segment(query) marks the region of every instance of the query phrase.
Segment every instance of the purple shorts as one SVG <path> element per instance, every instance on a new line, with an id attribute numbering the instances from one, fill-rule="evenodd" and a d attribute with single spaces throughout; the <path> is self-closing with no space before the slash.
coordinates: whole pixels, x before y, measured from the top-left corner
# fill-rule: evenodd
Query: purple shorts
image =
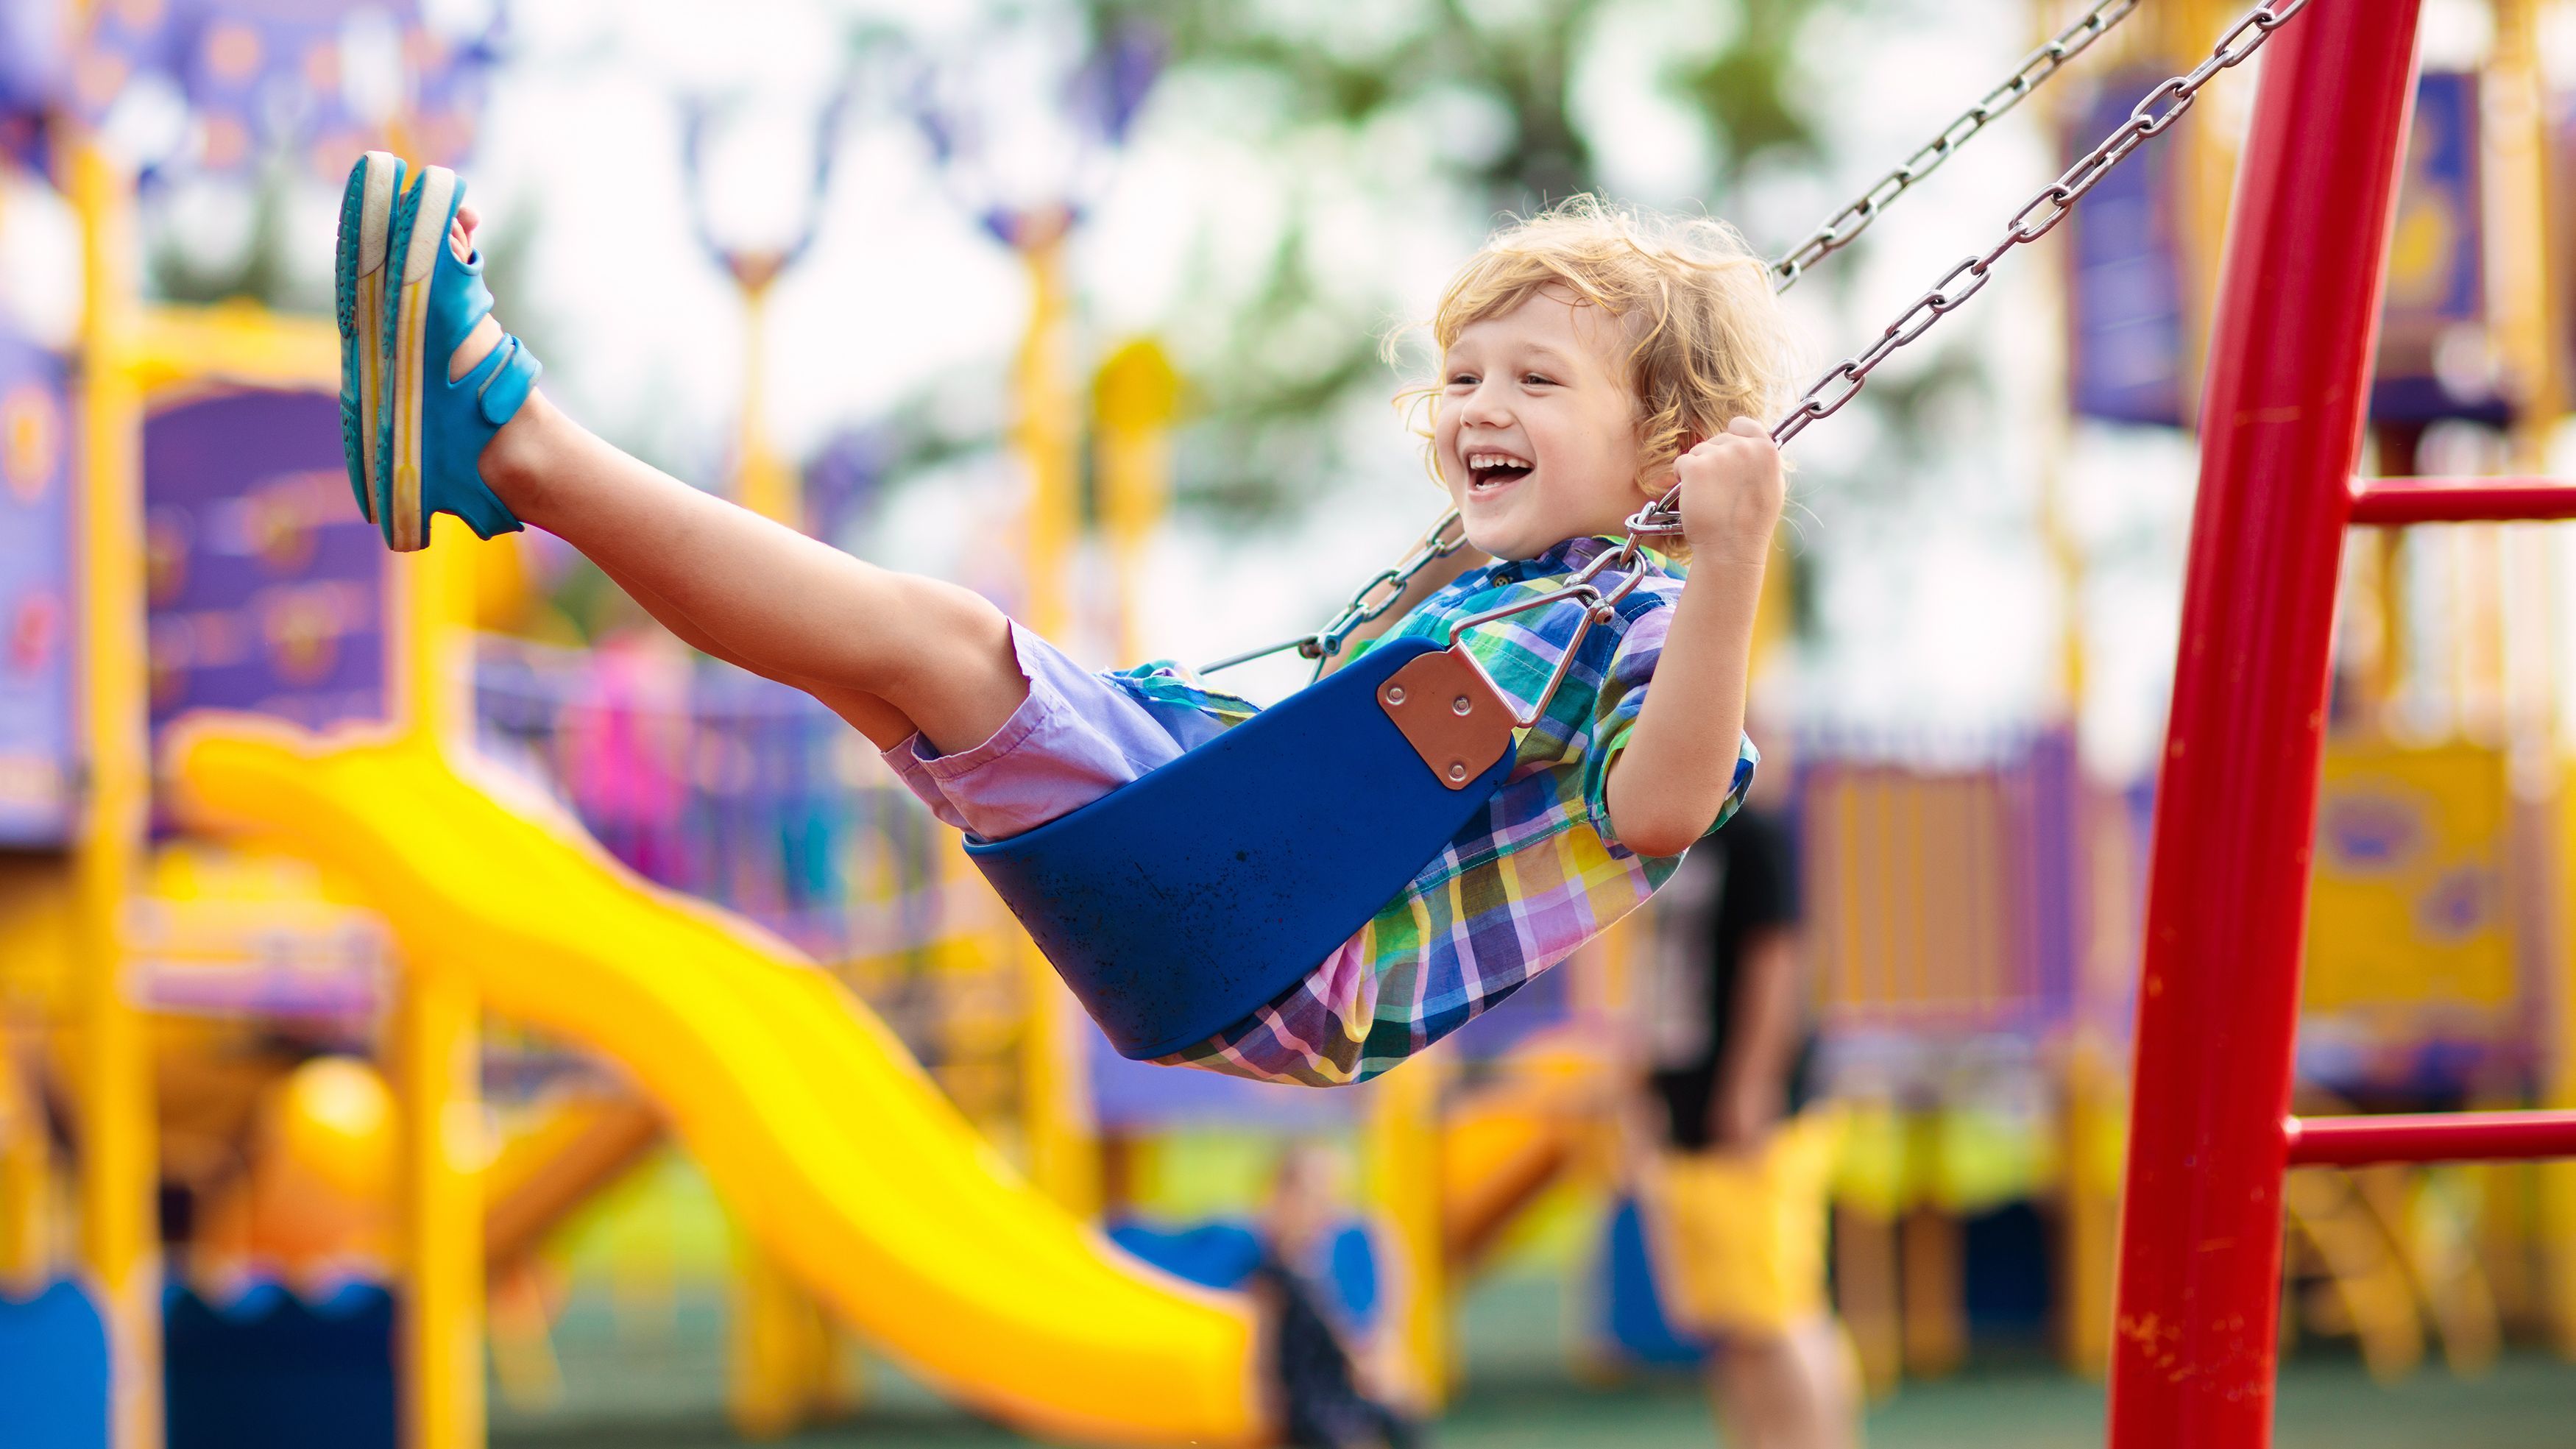
<path id="1" fill-rule="evenodd" d="M 1145 700 L 1114 676 L 1087 672 L 1048 641 L 1012 623 L 1016 660 L 1030 687 L 1027 697 L 991 738 L 967 750 L 938 756 L 918 733 L 880 756 L 939 819 L 986 840 L 1023 833 L 1101 797 L 1223 731 L 1223 722 L 1196 709 Z"/>

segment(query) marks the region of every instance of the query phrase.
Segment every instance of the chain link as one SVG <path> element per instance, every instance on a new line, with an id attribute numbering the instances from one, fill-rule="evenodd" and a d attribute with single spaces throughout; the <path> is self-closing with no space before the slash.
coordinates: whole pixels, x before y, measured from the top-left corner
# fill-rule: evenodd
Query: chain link
<path id="1" fill-rule="evenodd" d="M 2133 108 L 2130 117 L 2014 214 L 2001 239 L 1985 252 L 1963 260 L 1889 324 L 1873 345 L 1829 370 L 1770 431 L 1775 443 L 1784 445 L 1816 421 L 1835 414 L 1861 392 L 1872 372 L 1898 350 L 1914 341 L 1985 286 L 1996 263 L 2008 252 L 2048 234 L 2105 175 L 2147 140 L 2169 128 L 2193 104 L 2199 91 L 2218 73 L 2242 63 L 2312 0 L 2277 0 L 2258 6 L 2229 29 L 2201 65 L 2159 84 Z M 1632 535 L 1650 537 L 1679 534 L 1678 485 L 1628 521 Z"/>
<path id="2" fill-rule="evenodd" d="M 1353 631 L 1383 616 L 1399 600 L 1415 577 L 1435 562 L 1456 553 L 1466 542 L 1461 515 L 1453 508 L 1445 513 L 1405 558 L 1368 581 L 1332 619 L 1313 633 L 1241 653 L 1202 667 L 1201 673 L 1211 673 L 1292 649 L 1302 657 L 1321 664 L 1338 654 Z"/>
<path id="3" fill-rule="evenodd" d="M 2014 72 L 1856 198 L 1826 219 L 1806 238 L 1771 265 L 1776 290 L 1787 290 L 1813 265 L 1852 243 L 1897 197 L 1928 176 L 1981 130 L 2013 109 L 2062 68 L 2137 9 L 2142 0 L 2100 0 L 2081 17 L 2022 59 Z"/>

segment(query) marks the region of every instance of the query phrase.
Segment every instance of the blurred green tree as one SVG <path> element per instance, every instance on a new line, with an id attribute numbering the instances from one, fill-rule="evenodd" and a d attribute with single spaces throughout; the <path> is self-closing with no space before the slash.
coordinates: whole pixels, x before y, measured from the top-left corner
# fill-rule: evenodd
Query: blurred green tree
<path id="1" fill-rule="evenodd" d="M 1480 96 L 1495 101 L 1511 121 L 1507 141 L 1478 155 L 1453 152 L 1453 179 L 1478 187 L 1496 210 L 1521 210 L 1598 186 L 1597 140 L 1576 117 L 1573 78 L 1601 18 L 1613 9 L 1681 11 L 1680 4 L 1640 7 L 1631 0 L 1522 0 L 1510 5 L 1456 0 L 1380 0 L 1366 7 L 1247 5 L 1238 0 L 1088 0 L 1098 32 L 1139 25 L 1165 39 L 1167 73 L 1252 69 L 1282 82 L 1276 124 L 1282 131 L 1320 124 L 1361 131 L 1383 116 L 1433 95 Z M 1796 44 L 1805 21 L 1831 0 L 1715 0 L 1727 16 L 1712 47 L 1668 54 L 1658 73 L 1635 78 L 1698 110 L 1714 132 L 1718 164 L 1707 185 L 1720 192 L 1755 161 L 1815 151 L 1816 135 L 1797 102 Z"/>
<path id="2" fill-rule="evenodd" d="M 1227 125 L 1252 128 L 1273 153 L 1353 158 L 1410 129 L 1436 133 L 1398 162 L 1374 162 L 1385 201 L 1457 211 L 1469 228 L 1604 186 L 1602 144 L 1580 101 L 1578 79 L 1613 22 L 1648 25 L 1685 18 L 1683 4 L 1633 0 L 1372 0 L 1366 5 L 1245 4 L 1238 0 L 1086 0 L 1096 34 L 1140 26 L 1163 39 L 1166 94 L 1229 97 Z M 1260 513 L 1291 502 L 1287 482 L 1333 468 L 1338 406 L 1385 391 L 1377 344 L 1395 298 L 1326 272 L 1336 260 L 1314 241 L 1314 208 L 1290 197 L 1261 281 L 1222 317 L 1195 319 L 1176 347 L 1196 401 L 1197 423 L 1180 484 L 1184 502 Z M 1646 88 L 1706 126 L 1709 164 L 1696 192 L 1714 202 L 1755 165 L 1815 157 L 1819 139 L 1800 101 L 1796 48 L 1805 21 L 1835 0 L 1713 0 L 1692 0 L 1687 30 L 1701 41 L 1659 49 L 1607 82 Z"/>

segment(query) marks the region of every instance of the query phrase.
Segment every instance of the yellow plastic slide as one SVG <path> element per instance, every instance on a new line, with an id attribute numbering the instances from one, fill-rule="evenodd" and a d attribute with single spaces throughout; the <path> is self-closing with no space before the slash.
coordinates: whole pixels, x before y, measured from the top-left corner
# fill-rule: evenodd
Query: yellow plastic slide
<path id="1" fill-rule="evenodd" d="M 188 818 L 207 827 L 251 832 L 358 878 L 400 936 L 407 957 L 470 971 L 488 1007 L 615 1057 L 651 1097 L 751 1230 L 832 1309 L 883 1349 L 977 1410 L 1040 1434 L 1116 1444 L 1249 1443 L 1261 1438 L 1250 1311 L 1240 1298 L 1202 1291 L 1137 1263 L 1021 1181 L 982 1141 L 869 1009 L 789 946 L 724 913 L 650 886 L 611 860 L 560 810 L 514 781 L 466 781 L 444 757 L 413 744 L 320 741 L 259 718 L 198 720 L 175 741 L 171 765 Z"/>

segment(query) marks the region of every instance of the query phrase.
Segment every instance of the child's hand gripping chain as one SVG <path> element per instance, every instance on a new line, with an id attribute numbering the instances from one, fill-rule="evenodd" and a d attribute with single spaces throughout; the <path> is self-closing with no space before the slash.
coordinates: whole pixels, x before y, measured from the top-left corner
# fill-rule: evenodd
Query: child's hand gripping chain
<path id="1" fill-rule="evenodd" d="M 1699 443 L 1676 462 L 1681 510 L 1694 566 L 1763 569 L 1785 501 L 1785 479 L 1779 449 L 1759 420 L 1740 416 L 1728 422 L 1726 431 Z"/>

